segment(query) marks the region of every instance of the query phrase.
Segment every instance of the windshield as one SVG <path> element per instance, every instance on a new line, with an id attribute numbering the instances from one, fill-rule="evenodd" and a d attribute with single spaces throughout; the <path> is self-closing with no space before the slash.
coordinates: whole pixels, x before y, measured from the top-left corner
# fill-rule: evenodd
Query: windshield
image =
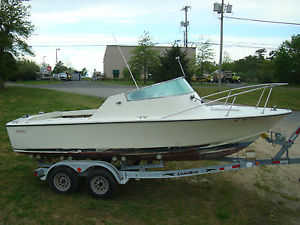
<path id="1" fill-rule="evenodd" d="M 168 96 L 181 95 L 193 92 L 192 88 L 184 78 L 179 78 L 172 80 L 165 82 L 164 82 L 147 87 L 139 89 L 129 92 L 125 94 L 128 101 L 140 100 L 164 97 Z"/>

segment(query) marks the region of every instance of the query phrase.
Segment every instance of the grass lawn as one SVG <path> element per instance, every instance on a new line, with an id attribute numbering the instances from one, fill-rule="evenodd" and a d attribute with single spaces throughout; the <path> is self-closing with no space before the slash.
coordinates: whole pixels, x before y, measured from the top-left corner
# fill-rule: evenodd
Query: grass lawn
<path id="1" fill-rule="evenodd" d="M 236 186 L 221 174 L 213 174 L 189 178 L 158 180 L 142 180 L 138 181 L 132 180 L 128 184 L 119 186 L 116 194 L 111 200 L 96 200 L 87 195 L 83 182 L 78 193 L 70 195 L 58 195 L 51 192 L 46 183 L 33 177 L 33 171 L 37 166 L 34 160 L 22 155 L 14 153 L 10 145 L 5 126 L 7 122 L 27 114 L 32 114 L 42 111 L 42 112 L 96 108 L 103 102 L 97 98 L 40 89 L 34 89 L 18 87 L 10 87 L 0 91 L 0 221 L 0 225 L 13 224 L 107 224 L 154 224 L 198 224 L 208 225 L 267 224 L 291 224 L 290 221 L 300 221 L 300 210 L 291 208 L 281 202 L 273 201 L 269 198 L 260 197 L 256 192 L 248 191 L 242 186 Z M 171 169 L 200 166 L 208 162 L 172 162 L 167 166 Z"/>

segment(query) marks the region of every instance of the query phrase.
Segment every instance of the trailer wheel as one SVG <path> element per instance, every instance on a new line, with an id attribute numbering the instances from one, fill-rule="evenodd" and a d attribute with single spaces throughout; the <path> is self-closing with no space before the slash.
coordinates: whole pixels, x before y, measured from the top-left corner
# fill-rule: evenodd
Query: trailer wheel
<path id="1" fill-rule="evenodd" d="M 70 169 L 71 168 L 61 167 L 57 167 L 59 168 L 55 168 L 49 177 L 49 185 L 52 190 L 56 193 L 61 194 L 68 194 L 76 191 L 78 187 L 78 178 L 75 172 Z"/>
<path id="2" fill-rule="evenodd" d="M 103 169 L 96 169 L 98 170 L 91 171 L 88 175 L 87 179 L 86 180 L 86 185 L 90 195 L 93 197 L 98 198 L 107 198 L 111 196 L 115 192 L 116 188 L 116 181 L 113 175 L 109 172 Z"/>

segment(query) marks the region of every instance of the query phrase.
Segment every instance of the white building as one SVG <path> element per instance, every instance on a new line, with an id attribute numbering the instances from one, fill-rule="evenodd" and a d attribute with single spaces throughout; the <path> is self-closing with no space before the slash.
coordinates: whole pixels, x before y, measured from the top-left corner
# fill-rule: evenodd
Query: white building
<path id="1" fill-rule="evenodd" d="M 122 78 L 123 76 L 123 71 L 125 67 L 126 69 L 126 65 L 119 50 L 117 45 L 107 45 L 105 52 L 104 59 L 104 67 L 103 65 L 104 70 L 104 74 L 106 78 Z M 120 47 L 122 51 L 127 62 L 129 62 L 131 57 L 133 56 L 132 52 L 135 46 L 122 46 L 122 45 L 118 47 Z M 173 47 L 167 46 L 154 46 L 153 49 L 158 51 L 161 56 L 167 51 L 165 50 L 169 50 Z M 187 55 L 189 59 L 195 58 L 196 52 L 196 48 L 188 47 L 188 53 Z M 184 51 L 184 48 L 181 49 Z"/>

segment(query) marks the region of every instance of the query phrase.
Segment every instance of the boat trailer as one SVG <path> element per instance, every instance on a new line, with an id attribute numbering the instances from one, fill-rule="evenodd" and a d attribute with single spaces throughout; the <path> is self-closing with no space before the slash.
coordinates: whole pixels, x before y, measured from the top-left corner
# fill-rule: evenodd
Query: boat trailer
<path id="1" fill-rule="evenodd" d="M 285 136 L 279 133 L 271 132 L 271 138 L 266 133 L 261 136 L 268 142 L 274 145 L 280 145 L 281 147 L 274 157 L 267 159 L 255 159 L 255 155 L 254 151 L 246 151 L 246 158 L 224 157 L 213 160 L 227 162 L 226 164 L 196 168 L 179 170 L 163 171 L 153 171 L 153 169 L 163 168 L 165 163 L 161 162 L 156 164 L 136 165 L 127 165 L 123 162 L 121 162 L 120 170 L 110 163 L 104 161 L 94 160 L 66 160 L 58 162 L 54 164 L 39 164 L 39 168 L 34 171 L 34 175 L 42 180 L 47 180 L 51 189 L 58 194 L 67 194 L 75 191 L 78 187 L 78 181 L 79 177 L 86 177 L 86 185 L 90 195 L 97 198 L 108 198 L 113 194 L 116 188 L 117 184 L 126 184 L 131 179 L 150 179 L 175 178 L 214 173 L 238 170 L 244 168 L 248 168 L 266 165 L 300 164 L 300 158 L 289 158 L 289 149 L 294 144 L 295 140 L 300 135 L 300 127 L 286 140 Z"/>

